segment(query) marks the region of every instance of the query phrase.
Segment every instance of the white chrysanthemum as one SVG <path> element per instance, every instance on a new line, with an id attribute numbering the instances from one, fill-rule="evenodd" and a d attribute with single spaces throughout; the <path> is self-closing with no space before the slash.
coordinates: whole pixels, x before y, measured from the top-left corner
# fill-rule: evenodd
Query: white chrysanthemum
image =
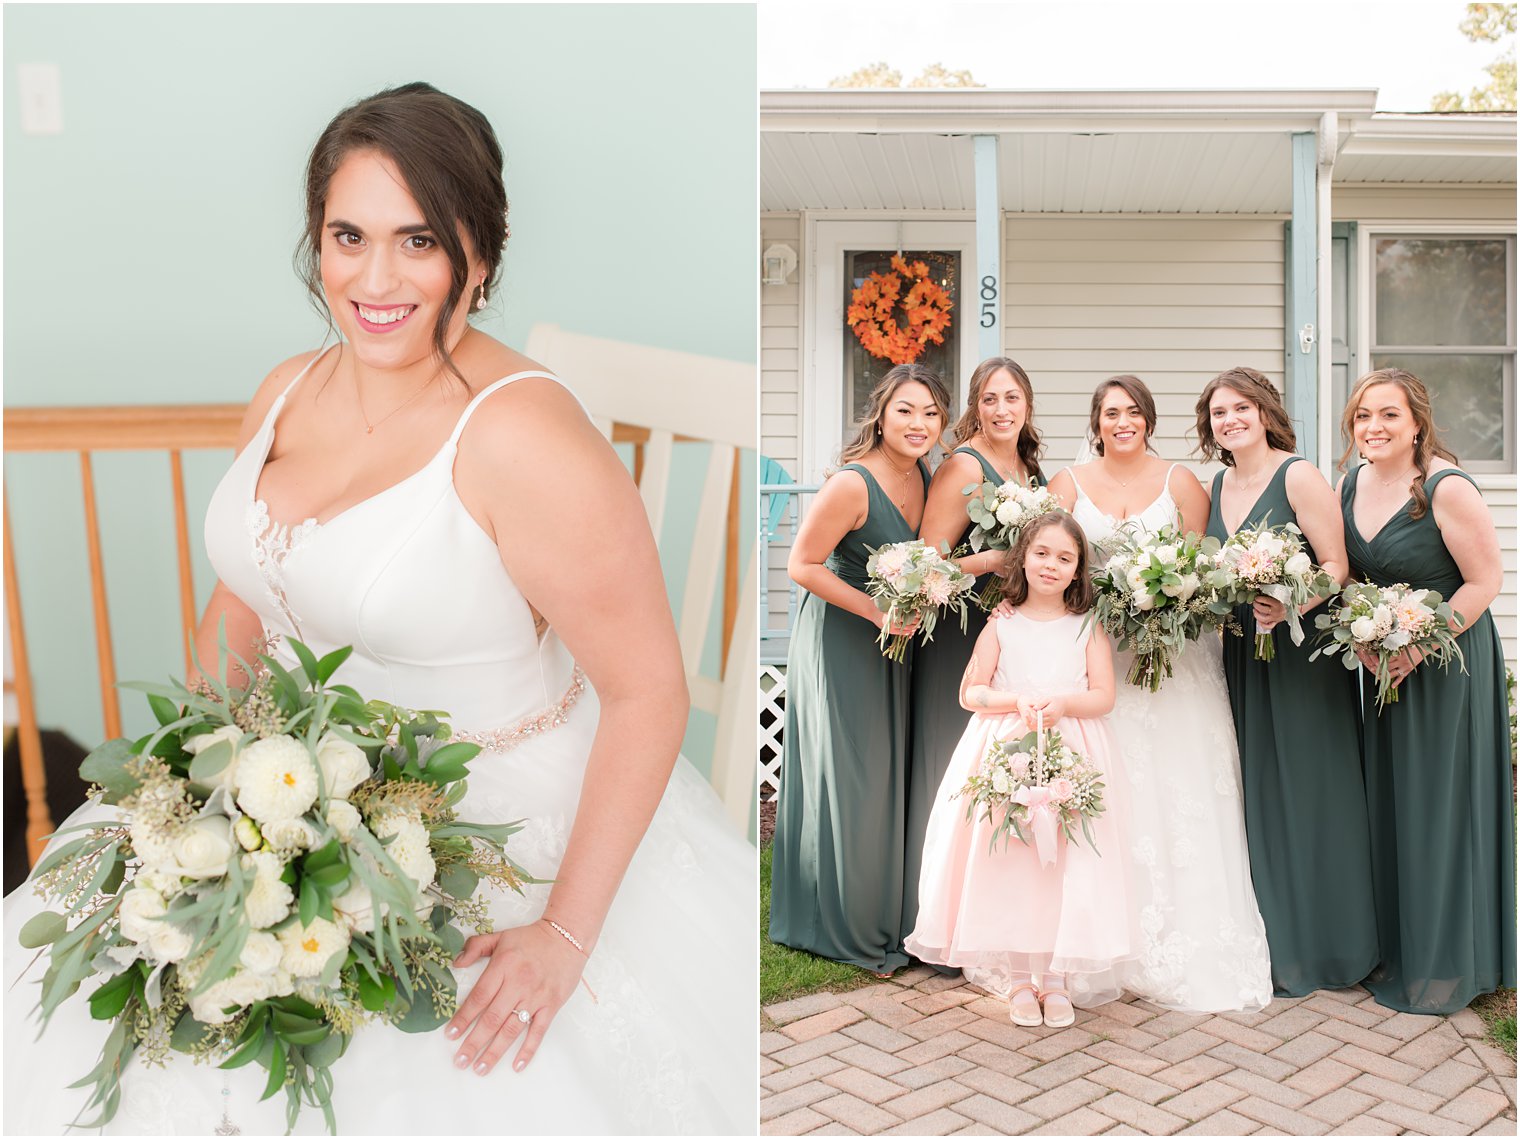
<path id="1" fill-rule="evenodd" d="M 335 829 L 341 841 L 348 842 L 356 829 L 362 824 L 362 819 L 358 810 L 351 803 L 341 799 L 330 799 L 325 815 L 326 821 Z"/>
<path id="2" fill-rule="evenodd" d="M 194 757 L 213 744 L 224 741 L 230 745 L 234 754 L 217 774 L 203 781 L 203 785 L 213 788 L 224 787 L 230 792 L 237 792 L 238 746 L 244 734 L 241 728 L 234 724 L 224 726 L 210 733 L 195 736 L 184 742 L 183 749 Z"/>
<path id="3" fill-rule="evenodd" d="M 160 870 L 144 869 L 135 876 L 134 885 L 138 888 L 155 892 L 167 900 L 178 894 L 183 888 L 183 881 L 179 875 Z"/>
<path id="4" fill-rule="evenodd" d="M 1000 503 L 995 512 L 996 519 L 1002 526 L 1010 526 L 1017 520 L 1022 512 L 1019 502 L 1010 500 Z"/>
<path id="5" fill-rule="evenodd" d="M 230 820 L 224 815 L 211 814 L 198 817 L 180 829 L 176 836 L 168 859 L 155 868 L 161 872 L 194 879 L 218 878 L 225 874 L 234 848 Z"/>
<path id="6" fill-rule="evenodd" d="M 283 950 L 282 965 L 295 979 L 320 976 L 332 956 L 347 951 L 350 939 L 349 929 L 317 916 L 308 926 L 293 922 L 278 933 Z"/>
<path id="7" fill-rule="evenodd" d="M 270 973 L 279 967 L 283 956 L 283 949 L 278 939 L 274 934 L 259 930 L 252 930 L 249 934 L 239 959 L 240 964 L 252 973 L 261 974 Z"/>
<path id="8" fill-rule="evenodd" d="M 284 864 L 277 854 L 265 850 L 243 856 L 244 871 L 253 870 L 253 878 L 245 902 L 245 913 L 253 929 L 264 929 L 282 920 L 289 914 L 294 897 L 291 887 L 280 879 Z"/>
<path id="9" fill-rule="evenodd" d="M 425 887 L 431 883 L 436 872 L 436 866 L 430 852 L 428 832 L 415 812 L 393 812 L 372 820 L 370 826 L 374 834 L 383 841 L 394 836 L 393 840 L 386 845 L 386 853 L 408 877 L 412 878 L 419 888 Z"/>
<path id="10" fill-rule="evenodd" d="M 118 911 L 121 935 L 134 943 L 148 941 L 161 923 L 159 919 L 167 912 L 166 902 L 158 892 L 138 883 L 124 893 Z"/>
<path id="11" fill-rule="evenodd" d="M 1161 590 L 1164 595 L 1171 598 L 1177 598 L 1181 596 L 1183 586 L 1180 578 L 1174 583 L 1170 583 L 1164 580 L 1162 581 Z"/>
<path id="12" fill-rule="evenodd" d="M 335 912 L 349 929 L 356 932 L 373 932 L 375 927 L 374 906 L 371 892 L 365 884 L 355 876 L 351 876 L 348 887 L 343 893 L 334 897 L 332 902 Z"/>
<path id="13" fill-rule="evenodd" d="M 327 795 L 331 798 L 346 799 L 358 785 L 370 776 L 371 770 L 367 756 L 358 746 L 332 733 L 327 733 L 319 742 L 316 749 L 316 758 L 323 774 Z"/>
<path id="14" fill-rule="evenodd" d="M 239 970 L 189 999 L 190 1010 L 195 1019 L 206 1026 L 225 1023 L 241 1009 L 272 995 L 269 975 Z M 234 1013 L 225 1012 L 229 1008 L 234 1008 Z"/>
<path id="15" fill-rule="evenodd" d="M 263 838 L 276 850 L 284 852 L 308 850 L 315 845 L 319 837 L 315 828 L 303 818 L 278 820 L 270 823 L 262 829 Z"/>
<path id="16" fill-rule="evenodd" d="M 247 747 L 240 758 L 237 804 L 263 827 L 273 822 L 296 818 L 305 813 L 316 800 L 318 791 L 317 773 L 305 746 L 299 741 L 287 736 L 276 736 L 256 741 Z"/>
<path id="17" fill-rule="evenodd" d="M 1143 570 L 1138 566 L 1131 566 L 1126 570 L 1125 579 L 1131 591 L 1143 589 L 1144 581 Z"/>

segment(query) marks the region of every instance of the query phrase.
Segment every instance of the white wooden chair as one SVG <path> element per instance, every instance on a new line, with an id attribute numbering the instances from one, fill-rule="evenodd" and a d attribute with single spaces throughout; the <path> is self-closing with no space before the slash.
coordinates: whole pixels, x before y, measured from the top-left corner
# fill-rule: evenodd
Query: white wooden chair
<path id="1" fill-rule="evenodd" d="M 710 778 L 737 827 L 748 835 L 754 813 L 757 705 L 756 672 L 757 649 L 755 551 L 740 566 L 740 520 L 756 530 L 739 495 L 741 451 L 756 446 L 755 368 L 751 365 L 572 333 L 554 325 L 538 324 L 530 331 L 526 353 L 556 373 L 581 397 L 604 434 L 614 441 L 634 444 L 634 476 L 657 540 L 668 513 L 696 505 L 695 537 L 687 563 L 678 630 L 693 705 L 718 718 Z M 700 489 L 671 485 L 672 460 L 677 443 L 710 443 L 708 464 Z M 701 667 L 720 581 L 724 584 L 720 675 L 703 675 Z"/>

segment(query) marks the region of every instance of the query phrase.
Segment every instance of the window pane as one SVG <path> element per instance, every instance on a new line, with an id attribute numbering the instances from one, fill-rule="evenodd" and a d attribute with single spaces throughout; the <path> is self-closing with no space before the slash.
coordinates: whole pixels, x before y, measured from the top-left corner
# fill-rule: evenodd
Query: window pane
<path id="1" fill-rule="evenodd" d="M 915 362 L 926 365 L 942 379 L 951 393 L 952 423 L 958 398 L 958 365 L 960 252 L 916 252 L 908 251 L 902 255 L 907 262 L 922 261 L 929 265 L 932 280 L 944 288 L 953 305 L 942 345 L 929 344 Z M 892 361 L 873 356 L 864 349 L 852 329 L 847 324 L 844 330 L 844 351 L 846 438 L 853 434 L 854 425 L 864 413 L 869 395 L 878 380 L 894 366 Z M 874 272 L 891 272 L 892 251 L 845 252 L 845 289 L 844 306 L 847 311 L 853 292 Z"/>
<path id="2" fill-rule="evenodd" d="M 1376 343 L 1389 346 L 1503 345 L 1506 341 L 1506 241 L 1498 239 L 1379 238 L 1376 243 Z"/>
<path id="3" fill-rule="evenodd" d="M 1373 368 L 1401 368 L 1419 377 L 1430 392 L 1437 423 L 1443 429 L 1442 440 L 1463 462 L 1504 460 L 1504 429 L 1506 419 L 1503 390 L 1504 357 L 1499 355 L 1405 355 L 1380 353 L 1374 356 Z"/>

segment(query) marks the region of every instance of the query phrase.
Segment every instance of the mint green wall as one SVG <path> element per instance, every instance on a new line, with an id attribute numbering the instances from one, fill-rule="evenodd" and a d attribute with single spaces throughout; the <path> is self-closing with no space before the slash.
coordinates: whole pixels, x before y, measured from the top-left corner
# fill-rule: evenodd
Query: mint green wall
<path id="1" fill-rule="evenodd" d="M 504 146 L 513 231 L 501 292 L 479 326 L 520 347 L 534 322 L 550 321 L 574 331 L 748 362 L 755 361 L 755 16 L 752 7 L 667 5 L 7 5 L 4 9 L 4 398 L 8 405 L 243 402 L 273 363 L 319 343 L 324 329 L 291 270 L 306 152 L 332 114 L 351 101 L 389 85 L 422 78 L 477 106 L 492 121 Z M 76 461 L 64 456 L 10 456 L 5 470 L 41 718 L 89 743 L 101 736 Z M 120 677 L 146 677 L 181 671 L 167 464 L 156 456 L 106 453 L 96 463 Z M 61 66 L 63 133 L 38 137 L 19 132 L 18 64 L 51 61 Z M 188 456 L 190 508 L 196 531 L 212 488 L 230 454 Z M 197 594 L 205 602 L 212 574 L 197 549 Z M 712 732 L 694 719 L 691 744 Z M 124 708 L 137 724 L 135 698 L 124 693 Z"/>

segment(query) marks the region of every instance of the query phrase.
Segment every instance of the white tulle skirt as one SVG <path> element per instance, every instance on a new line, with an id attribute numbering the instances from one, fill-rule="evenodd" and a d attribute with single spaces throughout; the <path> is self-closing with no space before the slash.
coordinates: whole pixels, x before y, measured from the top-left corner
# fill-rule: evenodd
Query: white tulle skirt
<path id="1" fill-rule="evenodd" d="M 340 1134 L 754 1134 L 757 1076 L 755 849 L 734 832 L 711 788 L 683 758 L 622 884 L 584 974 L 597 1003 L 580 987 L 560 1011 L 529 1068 L 517 1074 L 505 1062 L 484 1078 L 452 1067 L 456 1046 L 439 1031 L 415 1036 L 377 1025 L 362 1029 L 334 1068 L 333 1104 Z M 43 903 L 25 885 L 5 900 L 4 1132 L 57 1135 L 80 1114 L 89 1092 L 65 1087 L 94 1067 L 108 1024 L 90 1019 L 83 989 L 60 1008 L 39 1040 L 34 1011 L 45 961 L 16 944 L 17 931 Z M 506 754 L 483 753 L 473 763 L 461 816 L 479 821 L 529 820 L 508 847 L 518 862 L 539 878 L 553 878 L 569 837 L 596 717 L 595 695 L 588 691 L 564 725 Z M 121 1108 L 107 1131 L 114 1134 L 211 1134 L 226 1113 L 244 1134 L 282 1134 L 286 1129 L 284 1092 L 259 1102 L 268 1073 L 255 1064 L 224 1072 L 176 1053 L 165 1068 L 148 1068 L 135 1059 L 124 1077 Z M 542 914 L 548 885 L 492 895 L 497 929 L 527 924 Z M 304 1107 L 296 1133 L 324 1133 L 322 1112 Z M 462 996 L 479 976 L 483 963 L 457 972 Z M 69 824 L 114 812 L 88 805 Z"/>

